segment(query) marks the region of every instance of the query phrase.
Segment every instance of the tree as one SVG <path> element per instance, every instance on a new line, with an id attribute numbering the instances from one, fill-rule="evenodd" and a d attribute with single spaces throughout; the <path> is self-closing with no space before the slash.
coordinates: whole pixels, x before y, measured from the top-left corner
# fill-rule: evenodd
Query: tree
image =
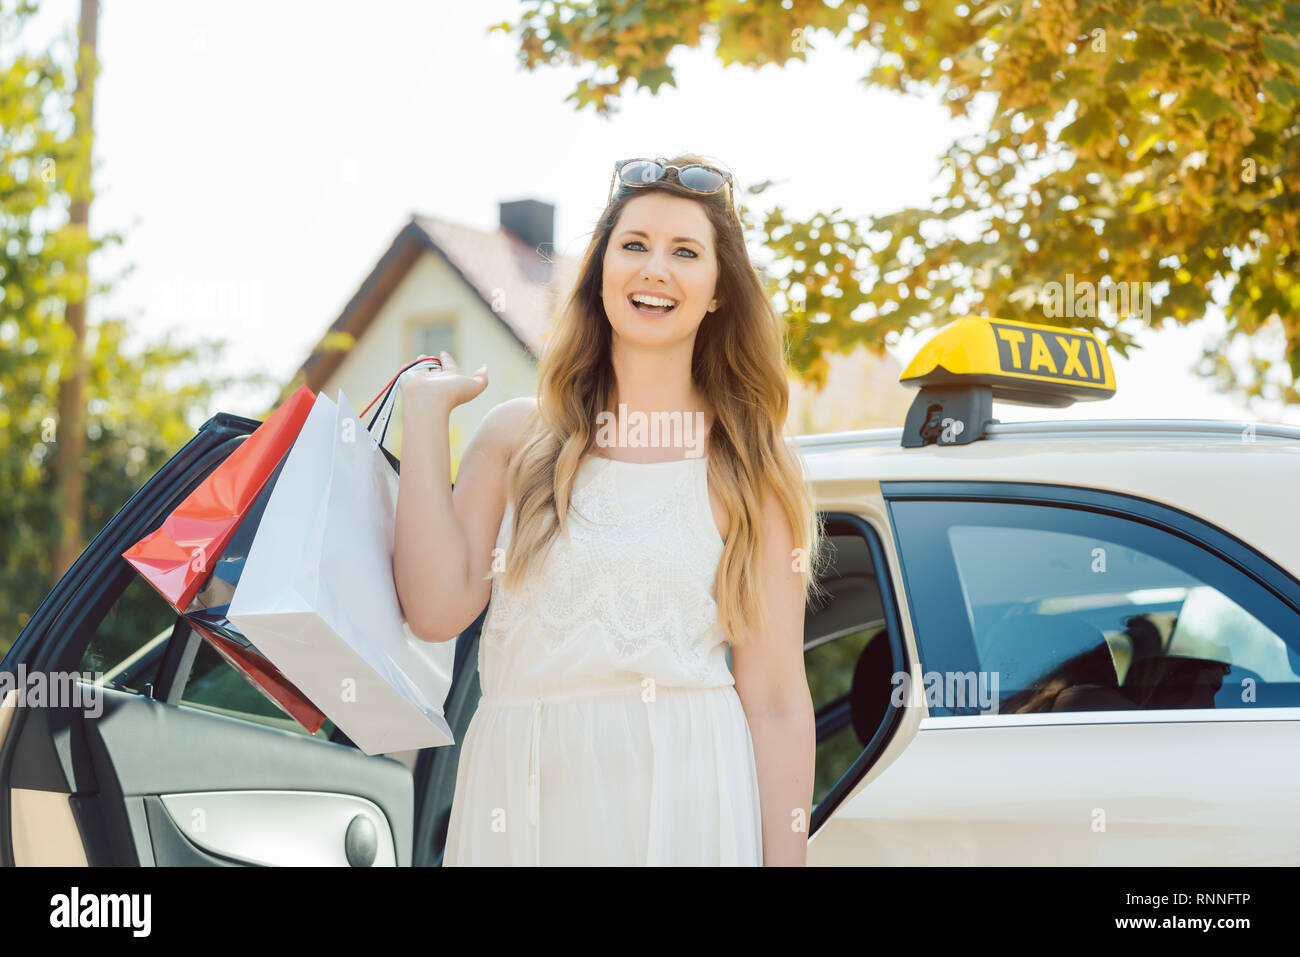
<path id="1" fill-rule="evenodd" d="M 0 653 L 6 650 L 60 574 L 52 553 L 65 523 L 52 463 L 69 431 L 59 417 L 60 380 L 79 354 L 84 355 L 85 381 L 80 472 L 89 477 L 79 507 L 81 532 L 74 548 L 79 552 L 125 502 L 189 437 L 205 418 L 215 391 L 235 385 L 263 386 L 270 382 L 266 375 L 219 376 L 213 371 L 224 346 L 212 338 L 181 346 L 170 338 L 132 348 L 127 320 L 113 316 L 87 326 L 83 351 L 64 319 L 69 302 L 85 301 L 111 288 L 111 283 L 91 284 L 81 267 L 93 251 L 122 238 L 115 233 L 96 238 L 68 223 L 73 184 L 87 175 L 91 160 L 83 139 L 72 135 L 72 69 L 52 51 L 10 54 L 34 5 L 0 3 L 0 119 L 0 489 Z M 115 619 L 126 630 L 145 611 L 128 606 Z"/>
<path id="2" fill-rule="evenodd" d="M 54 469 L 61 522 L 54 560 L 55 572 L 61 574 L 70 568 L 81 550 L 82 520 L 85 480 L 81 465 L 84 455 L 84 402 L 87 371 L 85 357 L 86 303 L 83 295 L 65 302 L 64 322 L 71 335 L 70 358 L 63 366 L 59 387 L 58 418 L 64 436 L 58 441 Z M 77 145 L 76 154 L 81 157 L 93 156 L 93 124 L 94 82 L 98 72 L 97 45 L 98 0 L 81 0 L 80 33 L 76 63 L 76 85 L 73 104 L 73 138 Z M 92 191 L 89 172 L 91 164 L 87 162 L 77 166 L 77 174 L 68 181 L 71 203 L 67 228 L 75 234 L 87 234 Z M 87 257 L 77 256 L 74 265 L 76 286 L 84 289 L 88 272 Z"/>
<path id="3" fill-rule="evenodd" d="M 1296 279 L 1300 218 L 1294 186 L 1300 151 L 1300 3 L 1257 0 L 1023 0 L 889 0 L 828 6 L 818 0 L 526 0 L 519 21 L 492 27 L 518 36 L 520 64 L 529 70 L 557 63 L 592 66 L 568 99 L 605 116 L 613 112 L 628 81 L 653 93 L 675 82 L 670 53 L 712 37 L 721 63 L 754 66 L 807 58 L 812 33 L 822 30 L 877 55 L 864 81 L 902 93 L 935 86 L 954 117 L 990 111 L 987 129 L 945 151 L 940 189 L 927 206 L 856 220 L 837 209 L 802 223 L 787 221 L 779 207 L 768 213 L 759 238 L 793 265 L 776 286 L 788 300 L 804 301 L 805 313 L 791 315 L 795 364 L 806 377 L 820 377 L 822 351 L 864 344 L 878 353 L 902 330 L 936 325 L 973 312 L 1099 330 L 1120 356 L 1134 346 L 1115 314 L 1083 302 L 1071 315 L 1054 315 L 1053 284 L 1141 292 L 1146 323 L 1193 322 L 1216 303 L 1229 321 L 1228 346 L 1246 346 L 1254 360 L 1243 376 L 1212 347 L 1200 370 L 1241 394 L 1300 402 L 1300 283 Z M 1262 355 L 1272 343 L 1284 352 L 1288 368 L 1272 378 Z"/>

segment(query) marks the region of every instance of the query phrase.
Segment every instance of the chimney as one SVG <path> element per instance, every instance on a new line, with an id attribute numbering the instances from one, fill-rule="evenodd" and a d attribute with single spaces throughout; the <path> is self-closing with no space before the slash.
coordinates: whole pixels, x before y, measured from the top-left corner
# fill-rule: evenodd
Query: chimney
<path id="1" fill-rule="evenodd" d="M 553 259 L 554 221 L 555 208 L 553 204 L 531 199 L 499 203 L 500 225 L 518 237 L 536 251 L 538 255 L 548 261 Z"/>

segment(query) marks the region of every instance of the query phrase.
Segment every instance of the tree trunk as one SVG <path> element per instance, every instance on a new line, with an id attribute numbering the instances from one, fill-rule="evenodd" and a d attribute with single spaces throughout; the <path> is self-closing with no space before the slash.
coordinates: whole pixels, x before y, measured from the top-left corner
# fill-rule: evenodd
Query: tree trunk
<path id="1" fill-rule="evenodd" d="M 83 549 L 85 426 L 85 398 L 87 363 L 85 354 L 86 302 L 84 297 L 79 301 L 66 303 L 65 321 L 73 336 L 72 350 L 62 370 L 58 396 L 57 451 L 54 463 L 60 524 L 53 565 L 56 577 L 62 577 Z M 94 64 L 97 36 L 98 0 L 81 0 L 77 63 L 77 86 L 74 99 L 74 138 L 82 144 L 84 172 L 72 178 L 69 225 L 72 229 L 88 231 L 93 149 L 93 93 L 96 70 Z M 89 291 L 88 261 L 83 256 L 78 264 L 85 291 Z"/>

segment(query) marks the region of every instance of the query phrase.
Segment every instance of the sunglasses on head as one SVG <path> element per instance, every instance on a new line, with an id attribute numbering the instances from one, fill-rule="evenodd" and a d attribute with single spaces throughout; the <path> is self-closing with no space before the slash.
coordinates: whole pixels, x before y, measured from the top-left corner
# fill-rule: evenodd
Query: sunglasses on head
<path id="1" fill-rule="evenodd" d="M 667 164 L 658 159 L 634 158 L 617 161 L 611 182 L 607 203 L 613 198 L 616 182 L 629 187 L 641 187 L 663 180 L 673 180 L 686 189 L 703 194 L 712 194 L 726 188 L 734 212 L 734 194 L 731 189 L 732 175 L 727 171 L 703 164 L 689 164 L 680 167 Z"/>

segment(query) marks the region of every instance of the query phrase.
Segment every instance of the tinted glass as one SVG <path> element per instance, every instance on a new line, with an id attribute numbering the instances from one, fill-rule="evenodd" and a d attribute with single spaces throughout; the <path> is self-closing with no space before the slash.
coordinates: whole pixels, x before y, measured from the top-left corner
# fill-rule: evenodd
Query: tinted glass
<path id="1" fill-rule="evenodd" d="M 827 594 L 812 601 L 805 613 L 805 669 L 817 719 L 817 739 L 813 803 L 818 804 L 861 754 L 889 712 L 890 676 L 893 665 L 880 587 L 868 543 L 860 533 L 848 534 L 828 527 L 827 562 L 819 582 Z"/>
<path id="2" fill-rule="evenodd" d="M 1300 705 L 1300 615 L 1255 580 L 1196 543 L 1140 522 L 1088 511 L 1033 504 L 906 500 L 891 502 L 926 680 L 923 691 L 934 715 L 1188 708 L 1240 708 Z"/>
<path id="3" fill-rule="evenodd" d="M 830 789 L 844 774 L 863 750 L 867 742 L 859 737 L 852 714 L 854 702 L 851 694 L 856 667 L 867 644 L 877 640 L 887 644 L 885 629 L 881 628 L 854 632 L 821 644 L 805 652 L 805 666 L 815 711 L 820 719 L 832 714 L 838 708 L 844 709 L 844 720 L 828 722 L 833 728 L 830 733 L 818 736 L 815 755 L 814 804 L 819 803 Z"/>
<path id="4" fill-rule="evenodd" d="M 205 641 L 201 642 L 182 696 L 181 705 L 195 707 L 310 736 L 310 732 L 259 690 Z M 335 727 L 327 718 L 314 736 L 327 740 Z"/>
<path id="5" fill-rule="evenodd" d="M 155 678 L 165 643 L 170 635 L 177 615 L 147 582 L 137 575 L 133 577 L 98 626 L 83 654 L 79 666 L 80 671 L 102 675 L 104 686 L 144 695 Z"/>

